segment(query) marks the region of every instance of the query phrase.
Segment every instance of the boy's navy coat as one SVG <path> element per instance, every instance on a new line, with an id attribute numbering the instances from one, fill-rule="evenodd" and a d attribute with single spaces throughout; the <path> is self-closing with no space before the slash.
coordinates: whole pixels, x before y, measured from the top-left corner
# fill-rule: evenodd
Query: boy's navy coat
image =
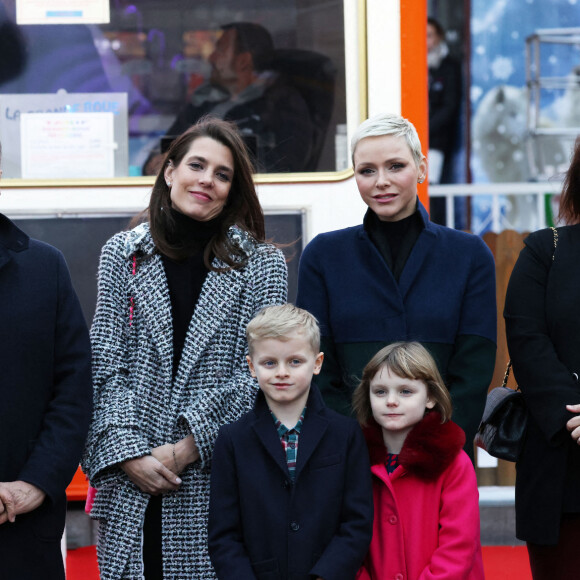
<path id="1" fill-rule="evenodd" d="M 269 579 L 305 580 L 315 576 L 335 580 L 353 580 L 366 553 L 371 539 L 373 518 L 372 491 L 368 453 L 362 433 L 357 423 L 326 408 L 316 387 L 312 385 L 307 404 L 307 410 L 299 438 L 295 483 L 290 480 L 284 451 L 263 393 L 258 394 L 254 408 L 235 423 L 221 427 L 215 447 L 212 470 L 209 527 L 210 556 L 219 578 L 224 580 Z"/>
<path id="2" fill-rule="evenodd" d="M 90 349 L 88 331 L 62 254 L 51 246 L 31 239 L 0 213 L 0 482 L 24 481 L 34 485 L 47 493 L 44 503 L 30 513 L 17 515 L 15 522 L 0 524 L 0 578 L 12 579 L 39 578 L 52 580 L 65 577 L 60 542 L 65 523 L 66 503 L 65 490 L 77 468 L 88 428 L 92 405 L 92 386 L 90 368 Z"/>

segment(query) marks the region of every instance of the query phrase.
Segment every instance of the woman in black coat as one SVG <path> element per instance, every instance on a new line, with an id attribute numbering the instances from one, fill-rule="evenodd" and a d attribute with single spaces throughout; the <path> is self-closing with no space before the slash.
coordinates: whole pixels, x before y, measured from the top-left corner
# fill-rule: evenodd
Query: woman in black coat
<path id="1" fill-rule="evenodd" d="M 517 465 L 516 492 L 516 536 L 527 542 L 533 578 L 554 580 L 577 577 L 580 566 L 580 449 L 580 385 L 577 378 L 580 373 L 580 190 L 580 140 L 577 140 L 572 162 L 565 179 L 559 216 L 567 225 L 556 230 L 544 229 L 529 236 L 514 268 L 507 291 L 505 313 L 507 340 L 515 376 L 522 391 L 529 411 L 528 427 L 522 456 Z"/>

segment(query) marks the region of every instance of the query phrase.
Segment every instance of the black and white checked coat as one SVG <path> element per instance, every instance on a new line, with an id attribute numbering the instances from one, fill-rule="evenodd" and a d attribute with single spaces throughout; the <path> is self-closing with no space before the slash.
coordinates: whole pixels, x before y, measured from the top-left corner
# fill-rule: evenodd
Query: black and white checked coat
<path id="1" fill-rule="evenodd" d="M 119 462 L 148 454 L 153 447 L 176 442 L 192 432 L 202 458 L 179 475 L 184 481 L 178 490 L 164 495 L 162 513 L 163 563 L 165 580 L 216 578 L 207 551 L 207 526 L 210 466 L 214 442 L 220 426 L 237 419 L 252 406 L 258 386 L 247 369 L 245 329 L 248 322 L 261 307 L 286 302 L 287 270 L 282 253 L 271 245 L 257 243 L 246 233 L 235 226 L 230 229 L 229 236 L 248 255 L 248 264 L 243 269 L 208 273 L 191 321 L 176 378 L 172 379 L 172 319 L 169 293 L 161 255 L 156 251 L 147 223 L 132 230 L 114 235 L 103 248 L 100 262 L 98 300 L 91 333 L 93 353 L 94 414 L 82 465 L 98 492 L 90 516 L 99 520 L 98 557 L 102 580 L 142 579 L 142 526 L 149 495 L 141 492 L 118 466 Z M 136 254 L 137 263 L 133 274 L 133 258 Z M 131 299 L 135 305 L 130 321 Z"/>

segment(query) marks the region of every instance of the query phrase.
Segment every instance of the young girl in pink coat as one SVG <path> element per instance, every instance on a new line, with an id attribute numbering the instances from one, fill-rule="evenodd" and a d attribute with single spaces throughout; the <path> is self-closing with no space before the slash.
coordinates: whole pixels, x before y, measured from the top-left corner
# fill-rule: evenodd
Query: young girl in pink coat
<path id="1" fill-rule="evenodd" d="M 473 466 L 463 449 L 465 436 L 461 428 L 451 421 L 451 400 L 433 359 L 424 347 L 414 342 L 391 344 L 377 353 L 365 367 L 362 379 L 353 396 L 353 406 L 365 433 L 370 455 L 375 510 L 373 536 L 368 554 L 356 580 L 480 580 L 484 578 L 480 541 L 480 526 L 477 483 Z"/>

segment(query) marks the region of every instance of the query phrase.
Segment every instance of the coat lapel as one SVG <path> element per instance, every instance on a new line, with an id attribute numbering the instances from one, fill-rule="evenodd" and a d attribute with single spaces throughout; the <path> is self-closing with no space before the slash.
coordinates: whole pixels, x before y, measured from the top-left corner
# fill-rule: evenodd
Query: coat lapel
<path id="1" fill-rule="evenodd" d="M 306 406 L 307 408 L 305 418 L 299 439 L 298 447 L 296 471 L 296 477 L 297 479 L 307 463 L 324 435 L 328 427 L 328 421 L 322 414 L 325 408 L 322 396 L 316 386 L 312 383 Z"/>
<path id="2" fill-rule="evenodd" d="M 264 401 L 264 409 L 257 413 L 257 420 L 251 425 L 255 432 L 260 443 L 282 471 L 287 478 L 289 475 L 284 450 L 278 435 L 271 415 Z"/>
<path id="3" fill-rule="evenodd" d="M 151 333 L 152 341 L 157 348 L 165 377 L 170 378 L 172 374 L 173 328 L 171 316 L 171 304 L 167 282 L 162 261 L 160 254 L 155 254 L 137 263 L 135 275 L 131 276 L 129 284 L 131 294 L 134 298 L 135 306 Z M 129 258 L 126 268 L 132 269 L 132 263 Z"/>
<path id="4" fill-rule="evenodd" d="M 10 261 L 11 257 L 7 249 L 4 247 L 0 245 L 0 269 L 1 269 Z"/>
<path id="5" fill-rule="evenodd" d="M 12 258 L 9 250 L 15 252 L 19 252 L 28 249 L 29 243 L 29 237 L 10 221 L 7 217 L 0 213 L 0 269 L 4 267 Z"/>
<path id="6" fill-rule="evenodd" d="M 318 410 L 307 408 L 307 415 L 313 411 L 310 417 L 306 417 L 299 438 L 296 471 L 296 479 L 298 479 L 300 474 L 318 445 L 328 427 L 328 421 L 320 415 Z"/>

